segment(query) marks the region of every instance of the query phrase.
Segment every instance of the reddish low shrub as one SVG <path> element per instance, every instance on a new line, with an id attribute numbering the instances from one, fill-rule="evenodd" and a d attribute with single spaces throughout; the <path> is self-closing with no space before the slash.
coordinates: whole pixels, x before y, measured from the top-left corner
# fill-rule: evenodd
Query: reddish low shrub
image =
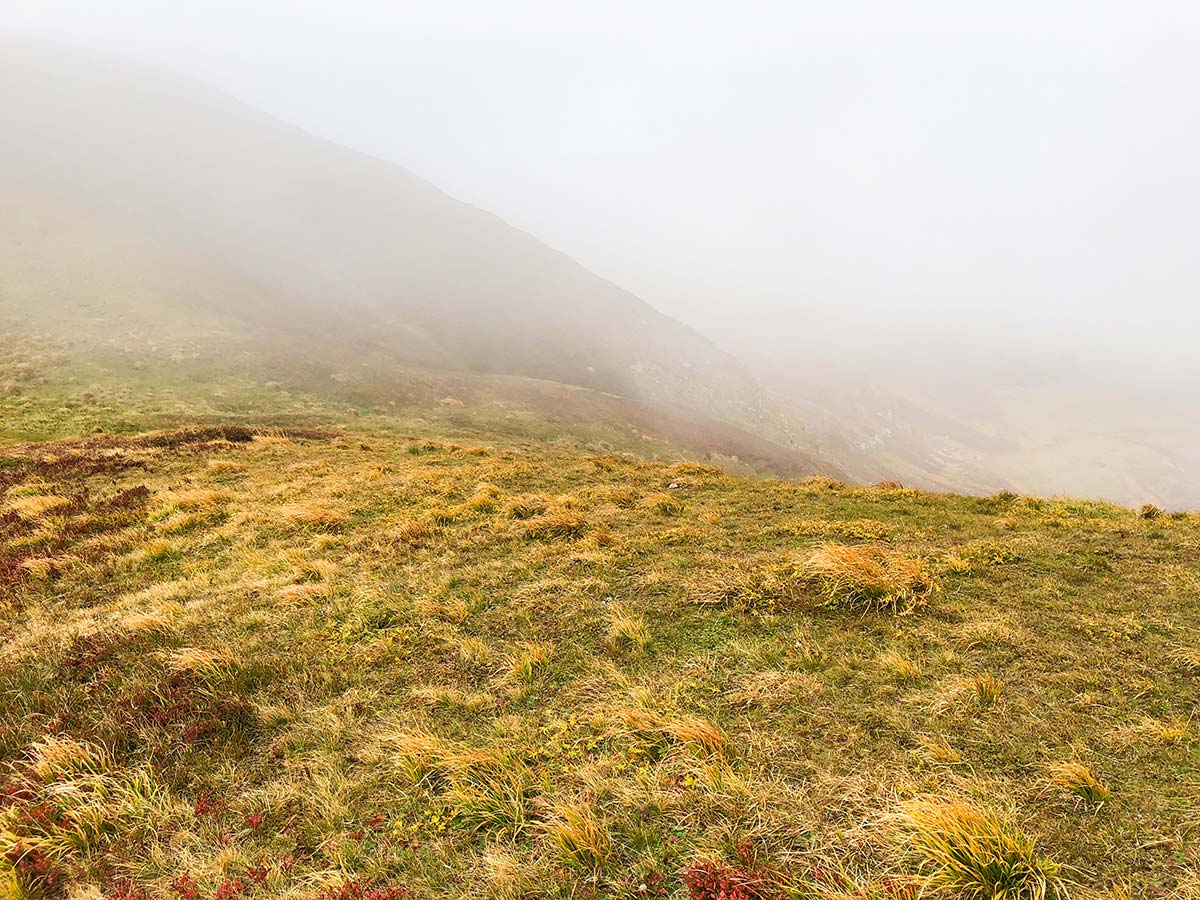
<path id="1" fill-rule="evenodd" d="M 199 900 L 199 888 L 197 882 L 186 872 L 172 880 L 171 887 L 179 896 L 181 900 Z"/>
<path id="2" fill-rule="evenodd" d="M 400 900 L 409 896 L 408 890 L 399 886 L 387 886 L 379 887 L 370 882 L 363 881 L 359 879 L 350 879 L 339 885 L 325 888 L 317 895 L 316 900 Z"/>
<path id="3" fill-rule="evenodd" d="M 18 841 L 3 856 L 15 875 L 20 891 L 24 895 L 54 898 L 62 895 L 65 887 L 66 871 L 41 850 L 24 845 Z"/>
<path id="4" fill-rule="evenodd" d="M 154 688 L 141 690 L 123 702 L 136 727 L 144 725 L 173 731 L 184 745 L 192 745 L 241 743 L 256 724 L 253 708 L 242 698 L 232 691 L 216 692 L 189 673 L 172 673 Z"/>
<path id="5" fill-rule="evenodd" d="M 690 900 L 782 900 L 784 895 L 773 879 L 762 873 L 712 862 L 704 862 L 689 867 L 683 871 L 682 875 Z"/>

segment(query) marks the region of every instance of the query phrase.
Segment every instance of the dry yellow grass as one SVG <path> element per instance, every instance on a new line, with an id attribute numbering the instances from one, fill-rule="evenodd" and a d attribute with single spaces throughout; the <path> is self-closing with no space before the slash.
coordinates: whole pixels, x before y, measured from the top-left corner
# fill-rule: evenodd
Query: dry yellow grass
<path id="1" fill-rule="evenodd" d="M 1100 804 L 1106 802 L 1111 796 L 1111 789 L 1096 777 L 1094 773 L 1085 765 L 1075 761 L 1054 764 L 1048 771 L 1048 778 L 1053 785 L 1091 804 Z"/>
<path id="2" fill-rule="evenodd" d="M 918 678 L 922 673 L 922 669 L 919 663 L 906 657 L 894 650 L 887 650 L 876 658 L 880 666 L 887 672 L 897 678 L 909 680 Z"/>
<path id="3" fill-rule="evenodd" d="M 1068 882 L 1063 868 L 1039 852 L 1035 841 L 998 817 L 961 802 L 930 799 L 909 802 L 896 817 L 901 843 L 918 859 L 924 886 L 928 891 L 975 900 L 1067 900 Z"/>
<path id="4" fill-rule="evenodd" d="M 664 492 L 656 492 L 646 496 L 641 502 L 641 506 L 667 516 L 677 516 L 682 514 L 686 508 L 682 499 L 672 494 Z"/>
<path id="5" fill-rule="evenodd" d="M 168 670 L 177 673 L 188 673 L 207 681 L 215 681 L 224 677 L 238 665 L 237 659 L 231 652 L 224 650 L 209 650 L 191 647 L 186 647 L 164 652 L 160 655 Z"/>
<path id="6" fill-rule="evenodd" d="M 23 816 L 37 804 L 70 792 L 69 828 L 54 828 L 46 845 L 78 884 L 98 883 L 104 866 L 129 875 L 151 896 L 175 896 L 169 882 L 188 870 L 205 897 L 264 861 L 265 896 L 306 897 L 351 875 L 431 897 L 624 896 L 644 885 L 684 897 L 679 870 L 698 860 L 762 870 L 786 894 L 803 898 L 949 897 L 971 900 L 969 871 L 1004 849 L 1019 863 L 1009 896 L 1023 900 L 1064 874 L 1048 857 L 1079 864 L 1080 899 L 1125 882 L 1135 898 L 1186 890 L 1185 871 L 1167 866 L 1195 829 L 1192 693 L 1196 524 L 1167 517 L 1143 525 L 1133 510 L 969 498 L 750 479 L 617 457 L 597 462 L 568 445 L 508 442 L 478 454 L 461 444 L 364 432 L 337 441 L 308 437 L 136 455 L 138 466 L 101 475 L 27 480 L 1 496 L 70 496 L 70 515 L 8 516 L 0 541 L 0 696 L 16 711 L 0 726 L 0 788 L 17 776 L 30 792 L 4 820 L 10 839 L 40 836 Z M 1073 788 L 1023 760 L 1078 751 L 1117 789 L 1101 810 L 1052 798 Z M 970 795 L 970 814 L 907 815 L 936 828 L 873 828 L 902 797 Z M 66 749 L 45 783 L 28 768 L 49 736 L 111 751 L 101 773 L 69 773 L 80 750 Z M 804 562 L 827 539 L 893 541 L 844 551 L 865 564 L 812 572 Z M 942 600 L 924 616 L 863 615 L 873 609 L 916 609 L 932 591 L 928 571 L 944 577 Z M 336 527 L 302 524 L 281 511 L 308 504 L 345 514 Z M 682 518 L 666 519 L 639 501 L 657 493 L 687 497 Z M 818 602 L 837 574 L 870 575 L 847 585 L 855 604 Z M 170 496 L 208 485 L 231 499 L 196 497 L 164 514 Z M 563 516 L 580 526 L 528 540 L 524 531 Z M 224 811 L 196 816 L 199 796 L 223 799 Z M 103 504 L 144 484 L 118 516 Z M 962 849 L 957 869 L 942 870 L 947 847 Z M 239 467 L 209 470 L 206 454 Z"/>
<path id="7" fill-rule="evenodd" d="M 301 525 L 316 528 L 334 529 L 339 527 L 347 521 L 347 516 L 345 512 L 332 506 L 314 502 L 294 504 L 284 507 L 281 511 L 284 516 L 291 521 Z"/>
<path id="8" fill-rule="evenodd" d="M 803 570 L 817 580 L 829 605 L 854 609 L 884 609 L 896 611 L 909 611 L 925 602 L 939 587 L 928 563 L 923 559 L 884 548 L 825 543 L 809 554 L 804 561 Z"/>
<path id="9" fill-rule="evenodd" d="M 4 510 L 15 513 L 25 519 L 35 519 L 71 503 L 70 498 L 56 495 L 20 495 L 11 497 L 4 506 Z"/>
<path id="10" fill-rule="evenodd" d="M 587 873 L 596 873 L 607 863 L 612 851 L 610 838 L 595 815 L 594 805 L 584 805 L 562 806 L 556 809 L 551 820 L 541 826 L 541 830 L 551 839 L 562 859 L 567 865 Z"/>
<path id="11" fill-rule="evenodd" d="M 650 644 L 651 638 L 649 629 L 644 617 L 627 614 L 618 606 L 611 611 L 609 623 L 608 644 L 611 651 L 615 653 L 629 653 L 636 654 L 646 652 Z"/>

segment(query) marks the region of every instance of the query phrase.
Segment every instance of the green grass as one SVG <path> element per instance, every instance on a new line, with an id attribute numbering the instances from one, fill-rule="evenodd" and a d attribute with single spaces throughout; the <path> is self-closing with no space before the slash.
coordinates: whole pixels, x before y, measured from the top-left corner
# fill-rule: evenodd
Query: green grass
<path id="1" fill-rule="evenodd" d="M 57 888 L 132 880 L 156 897 L 177 897 L 170 884 L 186 872 L 206 899 L 228 878 L 246 882 L 245 896 L 306 896 L 350 878 L 408 888 L 416 897 L 635 896 L 642 883 L 685 897 L 680 871 L 698 861 L 766 873 L 793 898 L 911 896 L 923 888 L 948 897 L 1049 898 L 1073 882 L 1072 896 L 1145 896 L 1185 889 L 1196 857 L 1196 644 L 1200 631 L 1200 517 L 1147 517 L 1108 504 L 1005 496 L 980 498 L 741 477 L 708 466 L 644 460 L 579 440 L 552 442 L 462 419 L 355 416 L 331 406 L 309 418 L 271 407 L 300 431 L 262 430 L 249 442 L 198 430 L 171 439 L 108 435 L 52 444 L 9 443 L 0 454 L 0 778 L 8 792 L 0 817 L 0 874 L 29 897 L 48 885 L 11 865 L 40 847 L 60 875 Z M 93 422 L 155 418 L 114 395 L 105 419 L 30 384 L 8 399 L 7 435 L 91 433 Z"/>

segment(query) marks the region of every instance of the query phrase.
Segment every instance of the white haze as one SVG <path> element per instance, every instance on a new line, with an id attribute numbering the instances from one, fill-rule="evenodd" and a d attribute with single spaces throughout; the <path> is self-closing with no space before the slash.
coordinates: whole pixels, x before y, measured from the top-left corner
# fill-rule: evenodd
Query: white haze
<path id="1" fill-rule="evenodd" d="M 939 384 L 1001 384 L 1053 376 L 1075 384 L 1089 415 L 1104 416 L 1103 404 L 1086 393 L 1122 383 L 1174 413 L 1200 394 L 1200 254 L 1196 249 L 1200 146 L 1200 6 L 1187 2 L 821 3 L 301 2 L 10 0 L 0 9 L 0 27 L 168 64 L 317 134 L 401 164 L 461 199 L 489 209 L 733 349 L 781 389 L 808 378 Z"/>

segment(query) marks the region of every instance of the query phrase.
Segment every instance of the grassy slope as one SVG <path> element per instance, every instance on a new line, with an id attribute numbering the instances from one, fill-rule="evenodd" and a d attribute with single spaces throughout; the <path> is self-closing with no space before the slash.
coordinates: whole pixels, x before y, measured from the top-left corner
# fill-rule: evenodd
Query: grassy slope
<path id="1" fill-rule="evenodd" d="M 1185 884 L 1195 849 L 1198 748 L 1194 721 L 1200 658 L 1200 518 L 1152 518 L 1106 505 L 1004 496 L 988 499 L 744 478 L 693 465 L 651 463 L 461 426 L 459 443 L 427 438 L 446 423 L 427 420 L 409 435 L 375 421 L 343 434 L 270 434 L 232 443 L 204 434 L 7 446 L 0 458 L 0 698 L 0 758 L 10 766 L 0 840 L 57 854 L 70 880 L 105 885 L 129 875 L 154 896 L 188 896 L 187 872 L 205 899 L 241 878 L 244 896 L 312 895 L 351 875 L 425 896 L 683 896 L 680 867 L 701 858 L 768 874 L 798 896 L 891 897 L 926 867 L 895 813 L 916 797 L 957 798 L 1020 827 L 1096 896 L 1147 896 Z M 831 609 L 806 555 L 824 543 L 887 548 L 937 574 L 941 589 L 909 614 Z M 9 433 L 92 423 L 93 409 L 50 405 L 29 387 L 6 408 Z M 1054 766 L 1079 761 L 1112 789 L 1107 803 L 1090 803 L 1054 782 Z M 98 761 L 70 741 L 109 748 Z M 1099 893 L 1126 882 L 1133 894 Z"/>

